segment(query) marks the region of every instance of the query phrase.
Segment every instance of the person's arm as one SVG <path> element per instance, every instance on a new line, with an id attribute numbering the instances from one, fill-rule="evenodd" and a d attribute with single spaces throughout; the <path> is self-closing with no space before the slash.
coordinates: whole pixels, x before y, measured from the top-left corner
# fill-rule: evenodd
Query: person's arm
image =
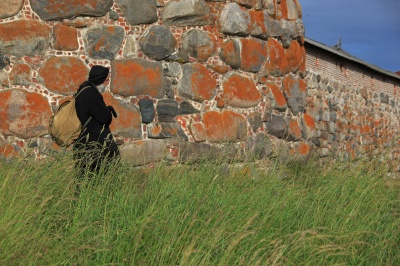
<path id="1" fill-rule="evenodd" d="M 96 120 L 101 124 L 107 126 L 111 125 L 112 119 L 112 115 L 109 109 L 107 108 L 105 103 L 101 95 L 95 92 L 91 92 L 89 103 L 89 111 L 92 117 Z"/>

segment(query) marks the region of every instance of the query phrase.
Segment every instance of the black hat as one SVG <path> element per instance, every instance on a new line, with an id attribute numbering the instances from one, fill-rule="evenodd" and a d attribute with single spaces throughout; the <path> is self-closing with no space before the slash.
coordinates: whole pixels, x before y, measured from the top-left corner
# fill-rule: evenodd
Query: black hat
<path id="1" fill-rule="evenodd" d="M 105 67 L 98 65 L 96 65 L 92 67 L 89 73 L 89 81 L 96 85 L 99 85 L 105 82 L 109 73 L 109 69 Z"/>

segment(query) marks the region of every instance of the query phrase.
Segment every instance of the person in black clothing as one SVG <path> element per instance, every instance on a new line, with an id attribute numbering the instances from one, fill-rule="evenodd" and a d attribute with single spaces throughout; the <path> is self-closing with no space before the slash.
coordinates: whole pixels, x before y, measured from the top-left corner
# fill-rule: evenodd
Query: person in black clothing
<path id="1" fill-rule="evenodd" d="M 109 127 L 112 121 L 112 116 L 118 117 L 113 107 L 106 105 L 100 92 L 104 91 L 106 79 L 108 81 L 109 69 L 103 66 L 95 65 L 90 69 L 88 80 L 82 83 L 78 89 L 77 93 L 84 89 L 76 99 L 76 107 L 77 115 L 82 125 L 88 124 L 82 130 L 78 139 L 74 144 L 73 149 L 73 153 L 76 164 L 76 169 L 78 173 L 78 177 L 83 178 L 87 170 L 92 174 L 98 174 L 100 169 L 107 170 L 107 166 L 114 160 L 119 160 L 120 155 L 118 147 L 114 140 Z"/>

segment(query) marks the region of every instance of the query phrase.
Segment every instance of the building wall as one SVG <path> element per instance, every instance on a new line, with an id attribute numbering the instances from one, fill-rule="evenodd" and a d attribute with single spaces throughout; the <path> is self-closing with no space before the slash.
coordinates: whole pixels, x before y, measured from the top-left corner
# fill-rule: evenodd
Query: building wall
<path id="1" fill-rule="evenodd" d="M 69 98 L 86 78 L 91 66 L 98 64 L 110 67 L 111 82 L 103 96 L 107 105 L 113 105 L 119 114 L 110 127 L 125 159 L 134 164 L 142 164 L 162 160 L 185 162 L 219 157 L 238 160 L 260 159 L 273 156 L 304 159 L 312 155 L 354 158 L 371 154 L 372 147 L 379 147 L 396 134 L 397 120 L 392 118 L 397 110 L 397 101 L 386 102 L 386 95 L 396 90 L 374 79 L 373 88 L 385 94 L 365 99 L 363 89 L 372 92 L 367 87 L 354 90 L 350 85 L 342 86 L 330 80 L 338 73 L 332 69 L 306 69 L 306 55 L 300 3 L 296 0 L 179 0 L 175 1 L 159 0 L 104 0 L 94 1 L 4 0 L 0 4 L 0 115 L 2 119 L 0 126 L 0 150 L 4 157 L 19 154 L 41 157 L 51 156 L 59 149 L 47 135 L 48 120 L 62 102 Z M 368 117 L 357 118 L 356 114 L 363 115 L 364 110 L 348 103 L 361 97 L 371 111 Z M 343 93 L 332 94 L 329 83 L 332 87 Z M 320 79 L 319 70 L 329 79 Z M 370 79 L 358 74 L 365 80 L 372 87 Z M 344 83 L 343 76 L 337 75 L 337 80 Z M 351 74 L 348 66 L 347 77 Z"/>

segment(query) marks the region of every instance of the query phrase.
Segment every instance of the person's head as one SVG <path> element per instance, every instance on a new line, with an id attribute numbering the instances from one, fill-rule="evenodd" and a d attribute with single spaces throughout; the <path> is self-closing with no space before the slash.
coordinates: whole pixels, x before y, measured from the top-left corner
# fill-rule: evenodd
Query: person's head
<path id="1" fill-rule="evenodd" d="M 104 82 L 106 81 L 109 74 L 109 70 L 107 67 L 99 66 L 101 65 L 96 65 L 92 67 L 89 73 L 89 76 L 88 81 L 92 83 L 98 87 L 104 87 L 102 88 L 103 90 L 105 89 Z"/>

